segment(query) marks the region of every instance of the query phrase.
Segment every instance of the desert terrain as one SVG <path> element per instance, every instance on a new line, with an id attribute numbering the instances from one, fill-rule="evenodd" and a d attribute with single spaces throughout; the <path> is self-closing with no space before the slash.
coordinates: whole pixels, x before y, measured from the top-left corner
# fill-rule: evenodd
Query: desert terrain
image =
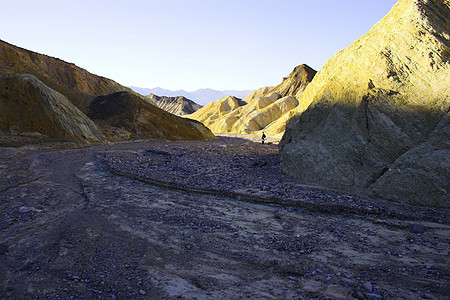
<path id="1" fill-rule="evenodd" d="M 9 299 L 245 299 L 444 299 L 449 295 L 449 210 L 402 205 L 335 191 L 310 187 L 285 176 L 281 171 L 276 140 L 261 146 L 258 135 L 221 135 L 218 140 L 184 142 L 162 141 L 131 142 L 108 145 L 73 148 L 63 144 L 51 146 L 0 147 L 0 212 L 0 298 Z"/>

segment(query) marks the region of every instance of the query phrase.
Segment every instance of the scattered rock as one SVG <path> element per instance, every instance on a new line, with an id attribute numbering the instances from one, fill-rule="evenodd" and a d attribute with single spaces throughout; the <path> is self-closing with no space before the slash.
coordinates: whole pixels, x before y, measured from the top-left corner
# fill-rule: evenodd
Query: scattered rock
<path id="1" fill-rule="evenodd" d="M 436 298 L 445 297 L 445 277 L 446 234 L 438 230 L 447 226 L 427 220 L 428 228 L 437 235 L 414 236 L 404 224 L 420 223 L 434 215 L 447 220 L 448 212 L 435 209 L 407 206 L 302 186 L 294 181 L 286 181 L 279 169 L 275 147 L 248 144 L 239 139 L 191 142 L 151 141 L 92 147 L 88 157 L 84 150 L 34 150 L 28 154 L 18 153 L 17 158 L 11 160 L 10 149 L 0 149 L 0 165 L 5 165 L 7 170 L 20 165 L 24 174 L 40 172 L 53 176 L 3 191 L 0 195 L 3 200 L 0 216 L 0 244 L 14 245 L 14 255 L 0 256 L 0 267 L 9 277 L 0 287 L 0 291 L 6 291 L 6 298 L 114 298 L 174 298 L 192 289 L 191 277 L 201 277 L 194 293 L 202 298 L 209 293 L 216 298 L 266 298 L 269 292 L 276 299 L 298 299 L 300 295 L 306 299 L 317 298 L 347 298 L 355 288 L 360 299 L 367 298 L 366 293 L 382 295 L 389 299 L 408 299 L 401 290 L 416 287 L 423 293 L 431 292 L 428 281 L 436 282 Z M 116 159 L 113 169 L 161 180 L 171 180 L 188 188 L 205 187 L 215 181 L 218 192 L 205 194 L 175 190 L 142 182 L 131 176 L 121 176 L 111 173 L 108 164 Z M 241 202 L 225 195 L 236 187 L 255 190 L 261 189 L 278 194 L 263 204 L 245 202 L 250 198 L 243 192 Z M 37 227 L 19 223 L 26 214 L 18 211 L 23 206 L 43 208 L 42 213 L 34 214 Z M 386 212 L 384 217 L 357 212 L 367 207 Z M 67 189 L 71 174 L 77 174 L 77 189 Z M 251 165 L 255 159 L 268 161 L 265 166 L 256 168 Z M 364 282 L 377 282 L 371 293 L 363 287 Z M 322 206 L 326 214 L 310 208 L 312 204 Z M 12 177 L 0 184 L 23 182 Z M 206 164 L 209 177 L 204 177 L 202 164 Z M 13 227 L 3 220 L 18 220 Z M 33 290 L 23 290 L 24 285 L 33 284 Z M 41 202 L 54 192 L 57 196 L 46 199 L 49 204 Z M 273 218 L 275 212 L 282 217 L 282 222 Z M 73 244 L 77 251 L 63 249 Z M 398 253 L 404 254 L 407 259 L 398 259 Z M 219 144 L 228 143 L 229 147 L 221 148 Z M 157 154 L 165 148 L 167 155 Z M 393 255 L 384 255 L 389 248 Z M 67 202 L 55 204 L 54 199 Z M 258 195 L 253 199 L 261 201 L 262 197 Z M 410 259 L 421 263 L 409 264 Z M 299 201 L 286 203 L 290 198 Z M 372 261 L 374 253 L 380 256 Z M 12 286 L 13 280 L 21 285 Z M 156 151 L 144 153 L 149 148 Z"/>
<path id="2" fill-rule="evenodd" d="M 415 223 L 411 227 L 411 232 L 413 233 L 420 234 L 425 232 L 425 227 L 423 225 Z"/>
<path id="3" fill-rule="evenodd" d="M 365 282 L 363 285 L 364 289 L 369 292 L 373 292 L 372 291 L 373 288 L 371 283 L 369 282 Z"/>
<path id="4" fill-rule="evenodd" d="M 7 245 L 3 244 L 0 244 L 0 255 L 4 255 L 9 252 Z"/>
<path id="5" fill-rule="evenodd" d="M 382 300 L 383 298 L 382 296 L 374 293 L 367 293 L 366 295 L 366 299 L 371 300 Z"/>
<path id="6" fill-rule="evenodd" d="M 373 214 L 383 217 L 397 215 L 402 218 L 425 220 L 431 218 L 435 219 L 443 217 L 433 213 L 434 209 L 406 206 L 399 204 L 383 202 L 356 196 L 346 193 L 310 188 L 298 184 L 297 180 L 290 178 L 282 173 L 276 146 L 256 147 L 243 143 L 225 149 L 220 145 L 210 146 L 206 149 L 202 147 L 191 147 L 187 144 L 171 148 L 159 147 L 155 146 L 149 150 L 137 153 L 116 151 L 105 154 L 104 161 L 107 168 L 115 174 L 137 179 L 146 182 L 170 187 L 183 190 L 222 194 L 227 194 L 239 200 L 250 199 L 255 202 L 269 203 L 274 206 L 280 204 L 301 207 L 299 212 L 309 209 L 331 212 L 339 212 L 343 210 L 350 212 L 359 212 Z M 255 167 L 253 163 L 261 161 L 263 156 L 266 165 Z M 282 219 L 282 215 L 275 211 L 273 217 L 278 220 Z M 341 239 L 334 237 L 336 242 Z"/>
<path id="7" fill-rule="evenodd" d="M 365 295 L 359 290 L 354 290 L 353 295 L 355 298 L 360 299 L 365 299 Z"/>

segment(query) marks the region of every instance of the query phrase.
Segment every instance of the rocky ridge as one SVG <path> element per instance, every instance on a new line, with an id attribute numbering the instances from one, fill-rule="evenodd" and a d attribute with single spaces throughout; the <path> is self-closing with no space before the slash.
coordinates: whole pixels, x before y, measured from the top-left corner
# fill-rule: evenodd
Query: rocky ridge
<path id="1" fill-rule="evenodd" d="M 4 109 L 0 113 L 5 116 L 0 119 L 0 145 L 16 146 L 39 143 L 69 142 L 79 144 L 103 143 L 108 139 L 116 141 L 118 140 L 150 138 L 178 139 L 210 139 L 214 137 L 209 130 L 200 123 L 177 117 L 158 108 L 151 99 L 138 94 L 112 80 L 92 74 L 85 70 L 74 65 L 55 58 L 40 54 L 14 46 L 0 40 L 0 80 L 2 84 L 0 104 Z M 92 108 L 98 104 L 98 97 L 102 97 L 102 110 L 116 113 L 112 117 L 114 121 L 97 118 L 93 122 L 85 115 L 92 115 Z M 126 102 L 117 101 L 117 95 L 125 95 Z M 125 107 L 133 109 L 127 113 L 121 110 Z M 106 135 L 106 139 L 97 127 L 100 126 Z"/>
<path id="2" fill-rule="evenodd" d="M 291 119 L 280 144 L 280 152 L 285 172 L 305 182 L 321 186 L 360 193 L 411 204 L 450 207 L 449 197 L 450 167 L 449 120 L 450 98 L 450 25 L 446 20 L 450 19 L 449 2 L 402 0 L 365 35 L 330 59 L 317 74 L 298 100 L 303 105 L 296 108 L 298 114 Z"/>
<path id="3" fill-rule="evenodd" d="M 213 101 L 223 98 L 227 96 L 233 96 L 239 98 L 243 98 L 255 91 L 253 90 L 215 90 L 207 88 L 202 89 L 198 89 L 194 91 L 189 92 L 181 89 L 173 91 L 157 87 L 149 89 L 151 88 L 130 87 L 135 91 L 143 95 L 155 94 L 155 95 L 171 97 L 177 97 L 182 96 L 195 102 L 203 106 Z"/>
<path id="4" fill-rule="evenodd" d="M 181 116 L 193 113 L 202 107 L 202 106 L 182 96 L 175 97 L 159 96 L 154 94 L 150 94 L 146 96 L 151 99 L 158 107 L 173 114 Z"/>
<path id="5" fill-rule="evenodd" d="M 0 78 L 12 77 L 24 73 L 33 75 L 46 85 L 64 95 L 78 108 L 84 113 L 86 113 L 89 102 L 95 96 L 105 95 L 120 91 L 131 91 L 131 90 L 110 79 L 93 74 L 84 69 L 60 59 L 41 54 L 15 46 L 4 41 L 0 40 Z"/>

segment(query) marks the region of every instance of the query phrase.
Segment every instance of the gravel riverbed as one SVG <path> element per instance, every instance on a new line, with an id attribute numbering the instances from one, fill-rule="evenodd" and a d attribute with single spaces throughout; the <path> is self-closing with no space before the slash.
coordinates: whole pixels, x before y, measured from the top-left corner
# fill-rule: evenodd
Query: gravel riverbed
<path id="1" fill-rule="evenodd" d="M 449 210 L 413 207 L 312 187 L 284 176 L 280 169 L 276 145 L 263 145 L 239 138 L 222 137 L 217 141 L 196 142 L 151 141 L 73 149 L 23 148 L 0 148 L 0 292 L 0 298 L 9 299 L 181 299 L 445 299 L 449 293 Z"/>
<path id="2" fill-rule="evenodd" d="M 345 193 L 310 187 L 283 174 L 280 165 L 277 145 L 262 144 L 244 141 L 227 143 L 219 141 L 215 143 L 201 144 L 191 144 L 183 143 L 172 145 L 157 144 L 137 152 L 115 152 L 107 153 L 104 157 L 104 162 L 112 173 L 126 176 L 154 184 L 187 191 L 222 195 L 259 203 L 266 203 L 299 207 L 314 211 L 331 212 L 359 213 L 380 216 L 388 215 L 402 219 L 415 219 L 430 220 L 449 223 L 449 219 L 444 210 L 440 210 L 409 206 L 357 196 Z"/>

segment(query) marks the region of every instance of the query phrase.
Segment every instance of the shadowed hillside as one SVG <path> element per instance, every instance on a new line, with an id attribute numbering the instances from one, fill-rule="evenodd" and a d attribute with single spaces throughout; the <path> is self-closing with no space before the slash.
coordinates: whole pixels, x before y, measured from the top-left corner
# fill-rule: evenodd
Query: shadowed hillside
<path id="1" fill-rule="evenodd" d="M 9 78 L 0 79 L 0 132 L 5 132 L 0 139 L 0 145 L 5 146 L 17 146 L 25 144 L 61 141 L 85 144 L 94 143 L 101 143 L 105 142 L 104 136 L 92 121 L 72 104 L 65 96 L 53 90 L 45 85 L 35 77 L 31 75 L 21 75 Z"/>
<path id="2" fill-rule="evenodd" d="M 140 139 L 157 138 L 190 140 L 215 139 L 214 135 L 202 124 L 196 121 L 179 117 L 171 114 L 159 108 L 137 96 L 133 93 L 125 92 L 118 92 L 109 95 L 96 97 L 90 104 L 88 110 L 88 117 L 96 122 L 107 136 L 115 140 Z"/>

